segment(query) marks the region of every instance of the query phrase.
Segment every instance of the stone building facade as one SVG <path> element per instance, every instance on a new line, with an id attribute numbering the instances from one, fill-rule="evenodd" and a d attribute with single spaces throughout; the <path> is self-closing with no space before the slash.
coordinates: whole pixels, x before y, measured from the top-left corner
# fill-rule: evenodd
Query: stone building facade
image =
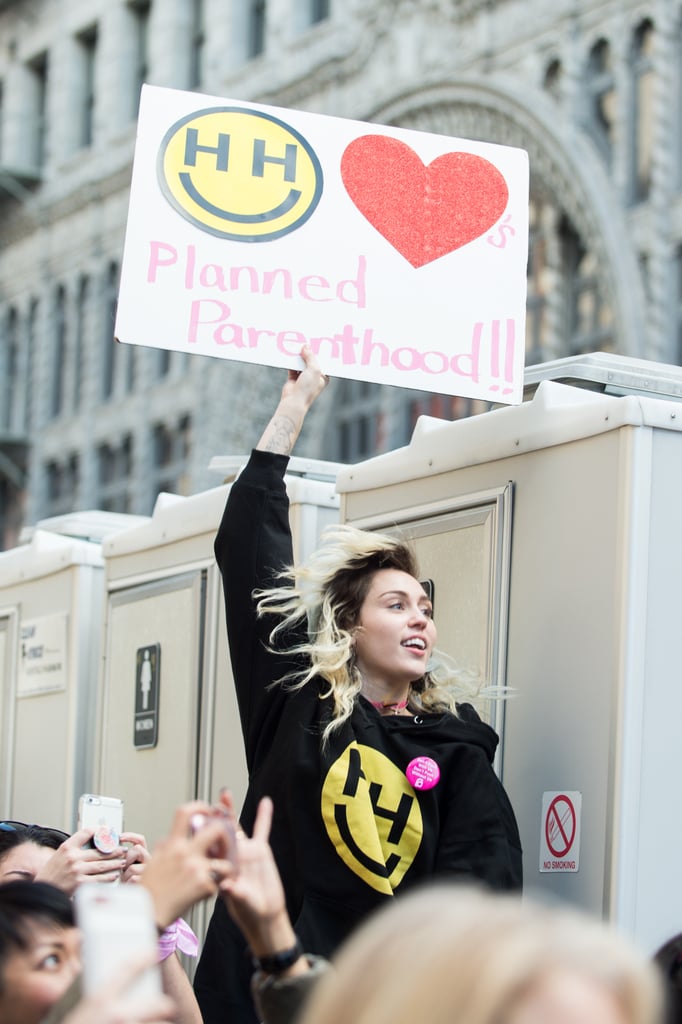
<path id="1" fill-rule="evenodd" d="M 74 509 L 97 508 L 148 514 L 160 489 L 190 494 L 220 482 L 207 469 L 212 455 L 246 452 L 273 406 L 281 373 L 197 356 L 113 344 L 113 328 L 135 137 L 137 103 L 142 82 L 522 147 L 530 154 L 531 181 L 526 364 L 598 349 L 670 363 L 682 363 L 682 2 L 675 0 L 188 0 L 0 0 L 0 547 L 15 544 L 21 525 Z M 350 462 L 407 442 L 418 414 L 458 417 L 480 409 L 472 401 L 337 380 L 316 407 L 300 444 L 302 454 Z"/>

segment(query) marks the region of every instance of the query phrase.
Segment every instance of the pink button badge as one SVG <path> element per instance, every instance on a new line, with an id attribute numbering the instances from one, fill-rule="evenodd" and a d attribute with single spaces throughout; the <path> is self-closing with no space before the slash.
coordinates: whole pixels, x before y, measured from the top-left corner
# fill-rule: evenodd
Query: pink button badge
<path id="1" fill-rule="evenodd" d="M 428 790 L 434 788 L 440 780 L 440 769 L 436 761 L 427 756 L 419 756 L 411 761 L 408 765 L 406 771 L 406 775 L 408 780 L 414 789 L 419 790 Z"/>

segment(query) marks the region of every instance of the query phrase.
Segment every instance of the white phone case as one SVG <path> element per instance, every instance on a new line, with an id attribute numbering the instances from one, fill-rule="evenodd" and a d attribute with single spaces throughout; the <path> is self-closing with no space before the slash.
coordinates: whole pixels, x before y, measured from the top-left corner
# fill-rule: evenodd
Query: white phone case
<path id="1" fill-rule="evenodd" d="M 109 886 L 91 882 L 77 888 L 74 897 L 77 923 L 83 934 L 82 953 L 83 990 L 87 995 L 110 981 L 123 965 L 138 962 L 142 955 L 156 957 L 158 942 L 151 898 L 146 889 L 138 885 Z M 162 990 L 159 966 L 155 961 L 130 988 L 129 995 L 136 996 L 158 995 Z"/>
<path id="2" fill-rule="evenodd" d="M 118 845 L 118 840 L 123 829 L 123 802 L 118 798 L 109 797 L 93 794 L 84 794 L 79 798 L 78 817 L 78 828 L 92 828 L 98 831 L 103 829 L 108 831 L 115 839 L 114 846 Z"/>

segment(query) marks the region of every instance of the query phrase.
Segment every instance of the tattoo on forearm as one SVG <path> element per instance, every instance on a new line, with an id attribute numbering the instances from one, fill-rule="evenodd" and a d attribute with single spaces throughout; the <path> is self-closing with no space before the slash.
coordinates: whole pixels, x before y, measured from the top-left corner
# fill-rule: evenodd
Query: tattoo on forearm
<path id="1" fill-rule="evenodd" d="M 298 435 L 298 429 L 292 420 L 288 416 L 280 415 L 274 418 L 270 426 L 270 430 L 264 445 L 265 450 L 273 453 L 284 454 L 290 454 Z"/>

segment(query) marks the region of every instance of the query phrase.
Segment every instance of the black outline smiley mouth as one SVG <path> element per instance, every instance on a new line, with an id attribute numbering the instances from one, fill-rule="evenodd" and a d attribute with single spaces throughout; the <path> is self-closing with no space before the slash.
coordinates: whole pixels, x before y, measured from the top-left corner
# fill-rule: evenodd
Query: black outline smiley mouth
<path id="1" fill-rule="evenodd" d="M 188 172 L 180 172 L 178 178 L 188 196 L 201 208 L 221 219 L 238 223 L 260 223 L 274 220 L 292 210 L 301 197 L 302 191 L 292 188 L 285 199 L 280 204 L 269 211 L 255 214 L 240 214 L 221 209 L 203 197 L 193 184 L 191 176 Z"/>

